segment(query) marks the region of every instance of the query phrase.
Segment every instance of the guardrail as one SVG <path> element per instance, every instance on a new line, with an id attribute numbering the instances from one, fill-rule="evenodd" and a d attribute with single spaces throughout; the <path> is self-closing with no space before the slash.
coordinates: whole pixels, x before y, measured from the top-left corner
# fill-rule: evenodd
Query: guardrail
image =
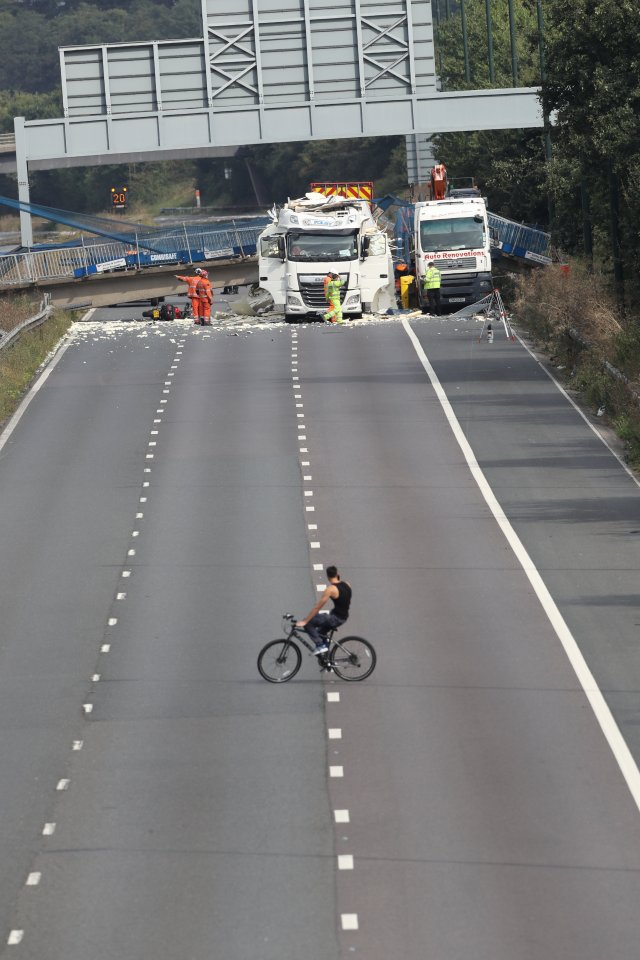
<path id="1" fill-rule="evenodd" d="M 21 333 L 39 326 L 47 319 L 51 311 L 49 294 L 45 294 L 39 313 L 19 324 L 11 330 L 3 333 L 0 339 L 0 351 L 5 349 L 19 337 Z"/>
<path id="2" fill-rule="evenodd" d="M 259 235 L 263 226 L 253 226 L 219 230 L 175 228 L 165 234 L 146 237 L 140 236 L 135 244 L 126 244 L 116 241 L 95 245 L 59 248 L 0 256 L 0 289 L 56 280 L 75 278 L 130 269 L 137 270 L 171 263 L 190 264 L 217 259 L 243 258 L 255 254 Z"/>

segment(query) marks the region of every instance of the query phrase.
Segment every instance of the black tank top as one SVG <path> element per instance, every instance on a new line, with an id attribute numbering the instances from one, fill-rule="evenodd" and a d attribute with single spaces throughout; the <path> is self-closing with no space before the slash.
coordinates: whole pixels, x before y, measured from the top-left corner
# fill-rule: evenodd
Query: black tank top
<path id="1" fill-rule="evenodd" d="M 335 584 L 339 592 L 338 598 L 333 599 L 334 606 L 332 612 L 333 615 L 343 620 L 347 620 L 348 617 L 352 593 L 352 588 L 346 583 L 341 581 Z"/>

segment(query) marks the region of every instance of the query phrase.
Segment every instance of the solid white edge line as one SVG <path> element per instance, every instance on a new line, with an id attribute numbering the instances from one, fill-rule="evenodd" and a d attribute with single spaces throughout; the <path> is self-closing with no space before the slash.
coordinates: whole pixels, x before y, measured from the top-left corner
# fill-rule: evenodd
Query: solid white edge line
<path id="1" fill-rule="evenodd" d="M 548 377 L 585 422 L 600 441 L 604 444 L 607 449 L 616 459 L 635 484 L 640 487 L 640 482 L 631 469 L 610 445 L 605 438 L 594 425 L 567 392 L 563 386 L 535 355 L 532 351 L 516 332 L 515 337 L 521 345 Z"/>
<path id="2" fill-rule="evenodd" d="M 637 806 L 640 811 L 640 771 L 600 690 L 569 628 L 538 571 L 495 496 L 475 457 L 445 392 L 418 339 L 407 320 L 403 317 L 402 324 L 427 374 L 472 475 L 493 515 L 529 580 L 553 628 L 561 643 L 615 758 Z"/>
<path id="3" fill-rule="evenodd" d="M 67 332 L 64 334 L 59 343 L 66 338 L 67 342 L 62 344 L 57 351 L 55 356 L 51 360 L 33 385 L 29 390 L 9 420 L 5 428 L 0 436 L 0 452 L 8 441 L 31 402 L 42 387 L 59 362 L 70 345 L 72 341 Z M 86 320 L 93 311 L 91 309 L 81 320 Z"/>

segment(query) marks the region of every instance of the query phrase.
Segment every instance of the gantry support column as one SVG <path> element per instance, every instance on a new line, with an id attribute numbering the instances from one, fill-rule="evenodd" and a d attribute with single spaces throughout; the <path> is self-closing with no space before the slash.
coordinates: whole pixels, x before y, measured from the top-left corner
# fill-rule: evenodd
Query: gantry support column
<path id="1" fill-rule="evenodd" d="M 16 156 L 18 191 L 18 198 L 22 203 L 30 204 L 30 196 L 26 144 L 25 117 L 14 117 L 14 124 L 16 147 Z M 33 234 L 31 214 L 25 210 L 20 210 L 20 217 L 21 239 L 22 246 L 29 248 L 33 246 Z"/>

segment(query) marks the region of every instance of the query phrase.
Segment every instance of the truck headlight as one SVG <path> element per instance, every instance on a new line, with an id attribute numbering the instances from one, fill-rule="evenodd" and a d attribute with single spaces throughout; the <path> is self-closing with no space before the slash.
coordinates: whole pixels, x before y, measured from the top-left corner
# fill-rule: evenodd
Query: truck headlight
<path id="1" fill-rule="evenodd" d="M 302 302 L 300 297 L 289 294 L 287 296 L 287 305 L 298 306 L 302 306 Z"/>
<path id="2" fill-rule="evenodd" d="M 360 302 L 360 294 L 356 293 L 349 296 L 345 301 L 345 305 L 352 305 L 356 304 Z"/>

